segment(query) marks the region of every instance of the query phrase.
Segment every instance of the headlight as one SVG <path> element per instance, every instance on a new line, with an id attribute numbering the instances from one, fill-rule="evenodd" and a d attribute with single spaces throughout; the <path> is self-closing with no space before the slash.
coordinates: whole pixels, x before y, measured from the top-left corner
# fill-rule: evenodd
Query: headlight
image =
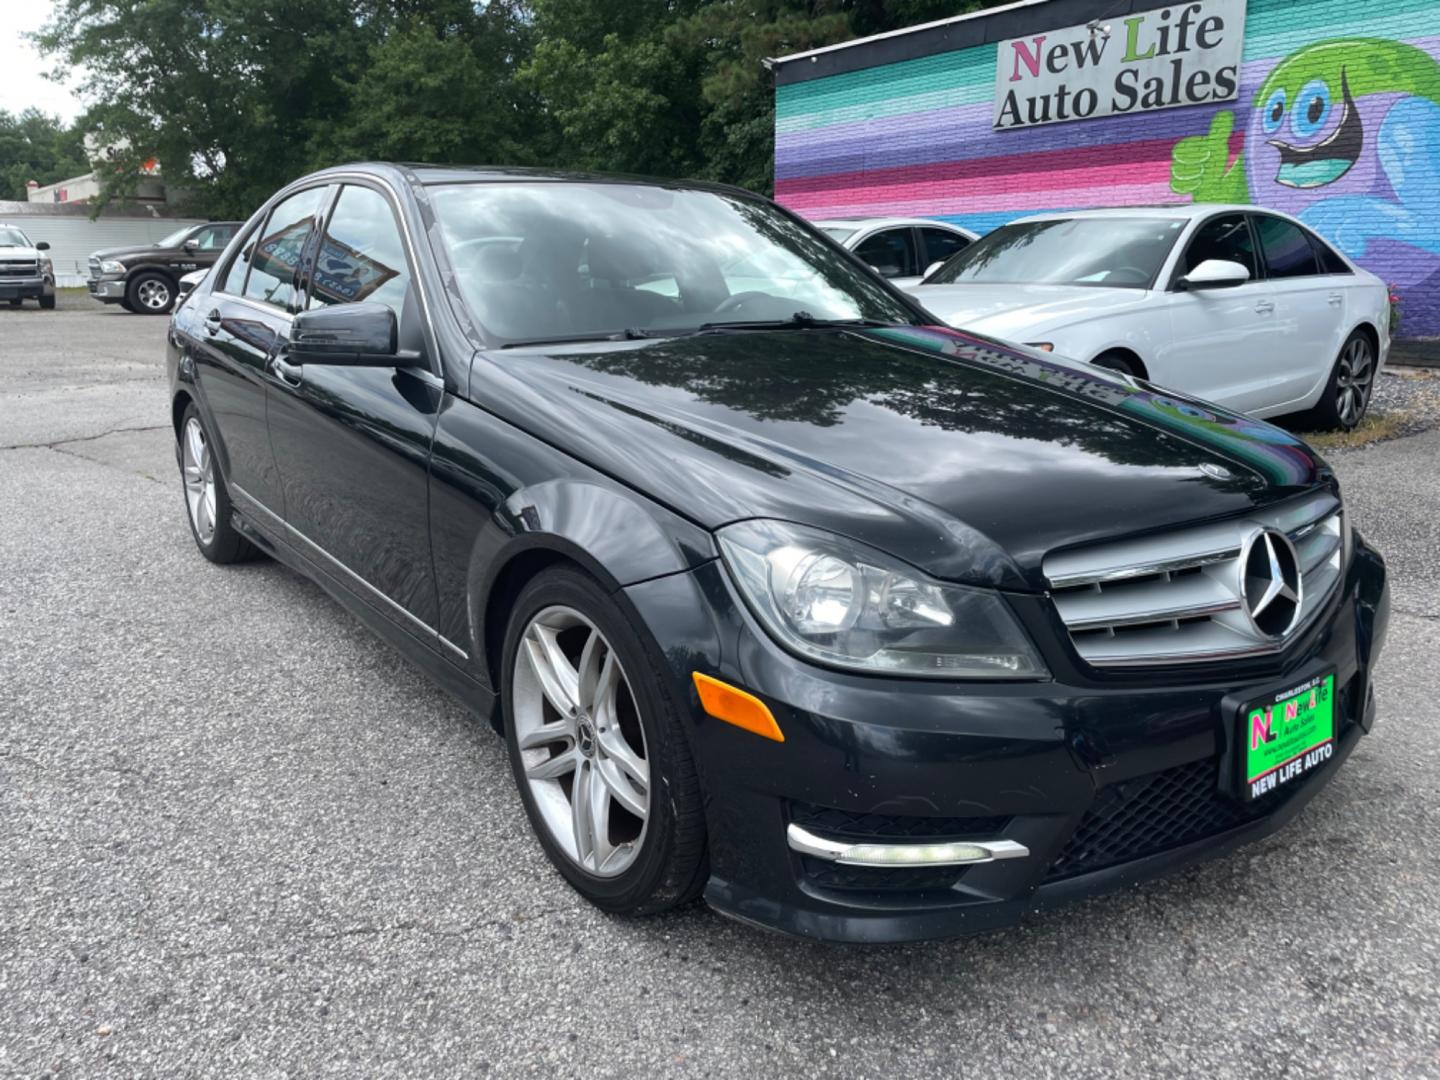
<path id="1" fill-rule="evenodd" d="M 102 273 L 111 274 L 122 274 L 126 273 L 126 268 L 123 263 L 116 260 L 107 260 L 102 261 L 99 268 Z"/>
<path id="2" fill-rule="evenodd" d="M 812 529 L 775 521 L 747 521 L 721 529 L 718 538 L 724 558 L 748 604 L 777 641 L 802 655 L 830 665 L 866 671 L 935 678 L 988 678 L 1031 679 L 1048 677 L 1047 670 L 1006 604 L 993 592 L 934 581 L 900 561 L 849 540 Z"/>

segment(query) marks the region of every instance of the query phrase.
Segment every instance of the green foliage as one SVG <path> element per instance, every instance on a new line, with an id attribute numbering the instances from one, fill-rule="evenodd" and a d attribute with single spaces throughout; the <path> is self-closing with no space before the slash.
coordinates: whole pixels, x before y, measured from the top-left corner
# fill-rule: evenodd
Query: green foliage
<path id="1" fill-rule="evenodd" d="M 769 191 L 773 169 L 773 86 L 764 59 L 967 11 L 995 0 L 311 0 L 60 0 L 39 41 L 45 51 L 85 73 L 82 89 L 98 104 L 77 125 L 120 151 L 104 180 L 110 197 L 132 189 L 144 159 L 155 157 L 170 185 L 190 190 L 192 212 L 243 217 L 279 186 L 306 171 L 347 160 L 374 159 L 540 165 L 669 176 L 699 176 Z M 0 179 L 25 162 L 4 141 L 9 128 L 0 124 Z"/>
<path id="2" fill-rule="evenodd" d="M 17 115 L 0 109 L 0 199 L 23 201 L 27 198 L 26 184 L 32 179 L 44 185 L 86 173 L 88 167 L 79 130 L 63 126 L 57 118 L 45 115 L 34 109 L 28 109 Z"/>

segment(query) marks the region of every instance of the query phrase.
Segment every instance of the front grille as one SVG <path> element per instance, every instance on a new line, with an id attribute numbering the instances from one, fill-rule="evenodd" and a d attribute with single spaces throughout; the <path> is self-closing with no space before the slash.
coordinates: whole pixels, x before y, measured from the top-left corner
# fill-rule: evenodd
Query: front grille
<path id="1" fill-rule="evenodd" d="M 1086 662 L 1099 667 L 1201 662 L 1277 652 L 1318 613 L 1341 580 L 1342 518 L 1338 499 L 1323 493 L 1249 517 L 1140 539 L 1114 542 L 1046 556 L 1044 570 L 1056 608 L 1078 653 Z M 1285 533 L 1294 545 L 1299 564 L 1302 602 L 1294 625 L 1284 637 L 1272 637 L 1254 623 L 1246 611 L 1242 556 L 1252 538 L 1264 527 Z"/>
<path id="2" fill-rule="evenodd" d="M 34 277 L 39 273 L 38 261 L 34 259 L 0 259 L 0 277 Z"/>
<path id="3" fill-rule="evenodd" d="M 941 817 L 902 814 L 860 813 L 793 802 L 790 806 L 790 820 L 819 835 L 838 840 L 871 841 L 930 841 L 996 838 L 1010 822 L 1009 816 Z M 968 868 L 962 866 L 903 868 L 880 868 L 847 866 L 808 856 L 800 856 L 801 871 L 808 882 L 826 889 L 895 892 L 953 888 Z"/>
<path id="4" fill-rule="evenodd" d="M 99 278 L 101 274 L 100 267 L 100 259 L 91 256 L 88 261 L 88 272 L 90 279 L 94 280 Z"/>
<path id="5" fill-rule="evenodd" d="M 1220 794 L 1217 758 L 1182 765 L 1104 789 L 1070 840 L 1046 873 L 1046 881 L 1074 876 L 1169 850 L 1263 817 L 1277 808 L 1275 798 L 1245 805 Z"/>

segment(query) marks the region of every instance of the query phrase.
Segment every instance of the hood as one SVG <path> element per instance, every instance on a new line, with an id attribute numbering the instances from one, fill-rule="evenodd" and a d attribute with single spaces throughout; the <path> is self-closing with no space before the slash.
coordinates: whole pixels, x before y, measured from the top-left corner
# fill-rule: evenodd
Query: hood
<path id="1" fill-rule="evenodd" d="M 91 253 L 91 258 L 102 259 L 115 259 L 123 262 L 128 258 L 148 256 L 167 249 L 161 247 L 157 244 L 133 245 L 100 250 Z"/>
<path id="2" fill-rule="evenodd" d="M 49 251 L 42 251 L 32 246 L 0 246 L 0 261 L 9 260 L 45 260 L 51 257 Z"/>
<path id="3" fill-rule="evenodd" d="M 1329 470 L 1301 442 L 1272 426 L 1190 402 L 1117 375 L 940 328 L 907 327 L 864 331 L 809 330 L 702 335 L 659 341 L 478 353 L 471 371 L 471 396 L 485 408 L 709 528 L 755 516 L 809 524 L 871 544 L 943 578 L 1013 588 L 1043 589 L 1039 561 L 1053 548 L 1248 511 L 1330 480 Z"/>
<path id="4" fill-rule="evenodd" d="M 1139 289 L 1033 284 L 955 284 L 951 285 L 916 285 L 905 290 L 928 310 L 948 324 L 993 337 L 1023 342 L 1033 340 L 1035 332 L 1118 312 L 1142 304 L 1148 292 Z"/>

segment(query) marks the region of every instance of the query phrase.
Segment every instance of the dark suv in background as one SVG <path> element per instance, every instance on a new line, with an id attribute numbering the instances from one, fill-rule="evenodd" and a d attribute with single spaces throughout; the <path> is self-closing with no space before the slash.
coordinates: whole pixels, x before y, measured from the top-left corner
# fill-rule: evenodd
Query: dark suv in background
<path id="1" fill-rule="evenodd" d="M 182 228 L 153 244 L 103 250 L 92 253 L 89 259 L 87 287 L 93 298 L 107 304 L 119 304 L 128 311 L 147 314 L 167 314 L 179 295 L 178 283 L 181 275 L 212 266 L 243 222 L 214 222 Z"/>

